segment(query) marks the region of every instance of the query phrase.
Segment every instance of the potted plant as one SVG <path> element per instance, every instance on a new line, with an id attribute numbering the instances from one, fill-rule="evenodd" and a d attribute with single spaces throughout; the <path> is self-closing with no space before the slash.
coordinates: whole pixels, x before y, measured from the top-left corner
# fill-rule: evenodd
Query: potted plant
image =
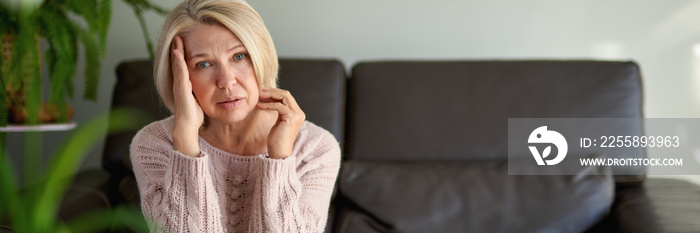
<path id="1" fill-rule="evenodd" d="M 0 5 L 0 37 L 2 44 L 0 51 L 0 127 L 8 126 L 11 111 L 24 117 L 23 124 L 40 124 L 40 118 L 48 115 L 51 121 L 65 121 L 70 110 L 65 103 L 65 97 L 74 97 L 73 79 L 76 73 L 79 47 L 83 48 L 85 64 L 85 89 L 82 98 L 96 101 L 100 60 L 105 52 L 111 16 L 111 0 L 1 0 Z M 15 232 L 91 231 L 118 221 L 130 223 L 128 211 L 106 211 L 84 216 L 73 224 L 56 221 L 58 205 L 86 152 L 99 139 L 99 125 L 106 125 L 107 116 L 103 116 L 80 127 L 55 156 L 53 160 L 45 170 L 36 151 L 25 147 L 25 175 L 24 183 L 17 181 L 5 149 L 7 132 L 0 132 L 0 193 L 4 194 L 0 201 L 0 221 L 9 217 L 11 226 Z M 167 11 L 151 4 L 149 0 L 123 0 L 127 5 L 131 6 L 141 24 L 149 50 L 154 54 L 142 14 L 147 11 L 153 11 L 165 15 Z M 49 79 L 48 102 L 42 104 L 41 71 L 42 62 L 46 66 Z M 133 114 L 111 116 L 126 124 L 136 120 L 126 117 Z M 34 141 L 42 133 L 30 132 L 25 135 L 25 141 Z M 28 181 L 34 186 L 20 195 L 18 190 L 26 186 Z M 48 42 L 48 48 L 39 48 L 40 40 Z M 143 224 L 137 224 L 137 228 L 143 229 Z"/>
<path id="2" fill-rule="evenodd" d="M 74 97 L 72 78 L 75 77 L 79 48 L 82 44 L 86 64 L 84 69 L 85 81 L 84 99 L 95 101 L 97 97 L 97 90 L 99 78 L 100 60 L 106 49 L 107 37 L 111 16 L 111 0 L 5 0 L 0 3 L 0 31 L 2 42 L 0 54 L 0 101 L 0 127 L 7 125 L 8 119 L 13 123 L 63 122 L 70 116 L 72 111 L 65 103 L 65 97 Z M 142 13 L 148 11 L 153 11 L 163 15 L 168 11 L 152 4 L 149 0 L 122 0 L 133 8 L 143 30 L 145 39 L 152 57 L 153 51 Z M 40 71 L 41 63 L 45 61 L 50 82 L 50 89 L 48 93 L 48 102 L 42 104 L 41 78 Z M 41 38 L 49 43 L 44 55 L 38 45 Z M 81 26 L 74 18 L 81 19 L 86 27 Z"/>

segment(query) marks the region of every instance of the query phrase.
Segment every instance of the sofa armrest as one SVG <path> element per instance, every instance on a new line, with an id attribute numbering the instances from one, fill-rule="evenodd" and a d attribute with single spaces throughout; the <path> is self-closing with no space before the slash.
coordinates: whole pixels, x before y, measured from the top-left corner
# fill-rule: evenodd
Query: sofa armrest
<path id="1" fill-rule="evenodd" d="M 626 187 L 620 187 L 617 191 L 617 206 L 612 213 L 618 232 L 652 233 L 669 232 L 690 232 L 700 230 L 700 221 L 697 221 L 700 213 L 700 186 L 687 181 L 671 179 L 664 179 L 655 178 L 644 181 L 641 185 L 630 185 Z"/>

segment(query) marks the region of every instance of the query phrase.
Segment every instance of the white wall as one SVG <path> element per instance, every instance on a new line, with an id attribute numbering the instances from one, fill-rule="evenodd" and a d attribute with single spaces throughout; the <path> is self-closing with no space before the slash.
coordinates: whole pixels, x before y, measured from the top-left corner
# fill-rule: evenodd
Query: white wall
<path id="1" fill-rule="evenodd" d="M 341 59 L 348 68 L 359 60 L 400 59 L 628 59 L 637 61 L 642 68 L 645 92 L 645 116 L 655 118 L 668 117 L 691 118 L 700 117 L 700 54 L 693 54 L 693 46 L 700 43 L 700 1 L 686 0 L 663 1 L 655 0 L 470 0 L 438 0 L 428 1 L 406 0 L 249 0 L 250 4 L 261 14 L 271 32 L 280 57 L 327 57 Z M 114 69 L 121 60 L 147 58 L 142 34 L 134 14 L 122 1 L 114 0 L 112 25 L 109 36 L 107 54 L 102 64 L 99 101 L 95 104 L 75 99 L 78 116 L 76 120 L 81 121 L 108 110 L 115 78 Z M 150 31 L 155 40 L 165 18 L 151 13 L 147 18 Z M 99 167 L 101 143 L 82 167 Z M 156 0 L 159 5 L 170 8 L 180 1 Z M 77 90 L 82 90 L 82 84 L 76 83 Z M 687 177 L 700 182 L 700 177 Z M 78 77 L 75 82 L 81 82 L 83 77 Z"/>

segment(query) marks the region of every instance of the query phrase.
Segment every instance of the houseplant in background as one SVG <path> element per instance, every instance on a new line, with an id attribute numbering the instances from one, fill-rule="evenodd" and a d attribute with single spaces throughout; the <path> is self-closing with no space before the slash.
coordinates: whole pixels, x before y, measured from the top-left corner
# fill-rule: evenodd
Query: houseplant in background
<path id="1" fill-rule="evenodd" d="M 97 88 L 99 79 L 100 61 L 106 50 L 107 36 L 111 18 L 111 0 L 3 0 L 0 5 L 0 33 L 2 37 L 2 49 L 0 49 L 0 87 L 3 93 L 0 93 L 0 118 L 0 127 L 7 125 L 4 115 L 9 108 L 9 119 L 13 123 L 64 122 L 72 113 L 65 103 L 65 96 L 73 97 L 74 93 L 72 79 L 75 75 L 79 52 L 79 45 L 83 48 L 85 64 L 84 72 L 85 82 L 84 99 L 95 101 L 97 97 Z M 148 0 L 123 0 L 127 5 L 131 6 L 140 22 L 151 56 L 153 50 L 143 16 L 143 12 L 152 11 L 164 15 L 167 11 L 153 4 Z M 42 99 L 40 68 L 43 60 L 46 65 L 50 82 L 47 103 L 41 103 Z M 43 57 L 39 44 L 39 39 L 45 39 L 49 44 Z M 77 18 L 84 22 L 78 22 L 73 18 Z"/>
<path id="2" fill-rule="evenodd" d="M 105 54 L 108 32 L 112 11 L 112 0 L 0 0 L 0 33 L 2 44 L 0 51 L 0 127 L 7 127 L 11 115 L 14 123 L 35 124 L 45 121 L 64 122 L 71 111 L 64 101 L 66 96 L 72 98 L 74 94 L 73 79 L 76 73 L 81 46 L 85 62 L 84 72 L 85 82 L 84 99 L 96 101 L 101 57 Z M 0 132 L 0 192 L 4 195 L 0 200 L 0 221 L 8 216 L 17 232 L 41 232 L 66 230 L 67 225 L 56 223 L 57 206 L 76 171 L 76 165 L 81 163 L 85 155 L 84 148 L 90 148 L 98 139 L 100 125 L 106 125 L 105 116 L 81 126 L 73 138 L 65 144 L 63 150 L 54 156 L 44 175 L 44 165 L 40 162 L 41 148 L 41 133 L 33 132 L 25 134 L 24 177 L 21 183 L 16 180 L 6 152 L 6 132 Z M 152 54 L 152 48 L 143 17 L 143 12 L 152 11 L 163 15 L 168 12 L 146 0 L 123 0 L 127 5 L 131 6 L 140 22 L 148 45 Z M 41 66 L 45 65 L 50 88 L 43 97 Z M 119 212 L 111 212 L 87 217 L 89 223 L 100 223 L 95 217 L 113 215 Z M 29 186 L 27 193 L 18 194 L 18 190 Z M 40 48 L 41 40 L 47 43 L 49 48 Z M 125 123 L 134 119 L 124 118 Z M 45 96 L 49 101 L 42 103 Z"/>

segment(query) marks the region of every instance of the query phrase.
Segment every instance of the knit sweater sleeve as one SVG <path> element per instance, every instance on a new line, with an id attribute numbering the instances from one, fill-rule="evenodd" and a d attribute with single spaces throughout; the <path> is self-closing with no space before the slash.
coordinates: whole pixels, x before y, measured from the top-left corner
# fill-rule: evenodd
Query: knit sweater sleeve
<path id="1" fill-rule="evenodd" d="M 259 158 L 260 168 L 253 195 L 253 212 L 250 219 L 249 232 L 323 232 L 325 226 L 329 208 L 330 200 L 340 165 L 340 148 L 333 135 L 319 127 L 314 126 L 309 128 L 302 138 L 298 138 L 292 156 L 284 159 Z"/>
<path id="2" fill-rule="evenodd" d="M 141 206 L 151 232 L 223 232 L 218 200 L 211 177 L 208 164 L 209 156 L 203 152 L 200 157 L 194 158 L 173 150 L 171 138 L 160 121 L 143 128 L 133 139 L 130 150 L 134 173 L 138 184 L 141 197 Z"/>

